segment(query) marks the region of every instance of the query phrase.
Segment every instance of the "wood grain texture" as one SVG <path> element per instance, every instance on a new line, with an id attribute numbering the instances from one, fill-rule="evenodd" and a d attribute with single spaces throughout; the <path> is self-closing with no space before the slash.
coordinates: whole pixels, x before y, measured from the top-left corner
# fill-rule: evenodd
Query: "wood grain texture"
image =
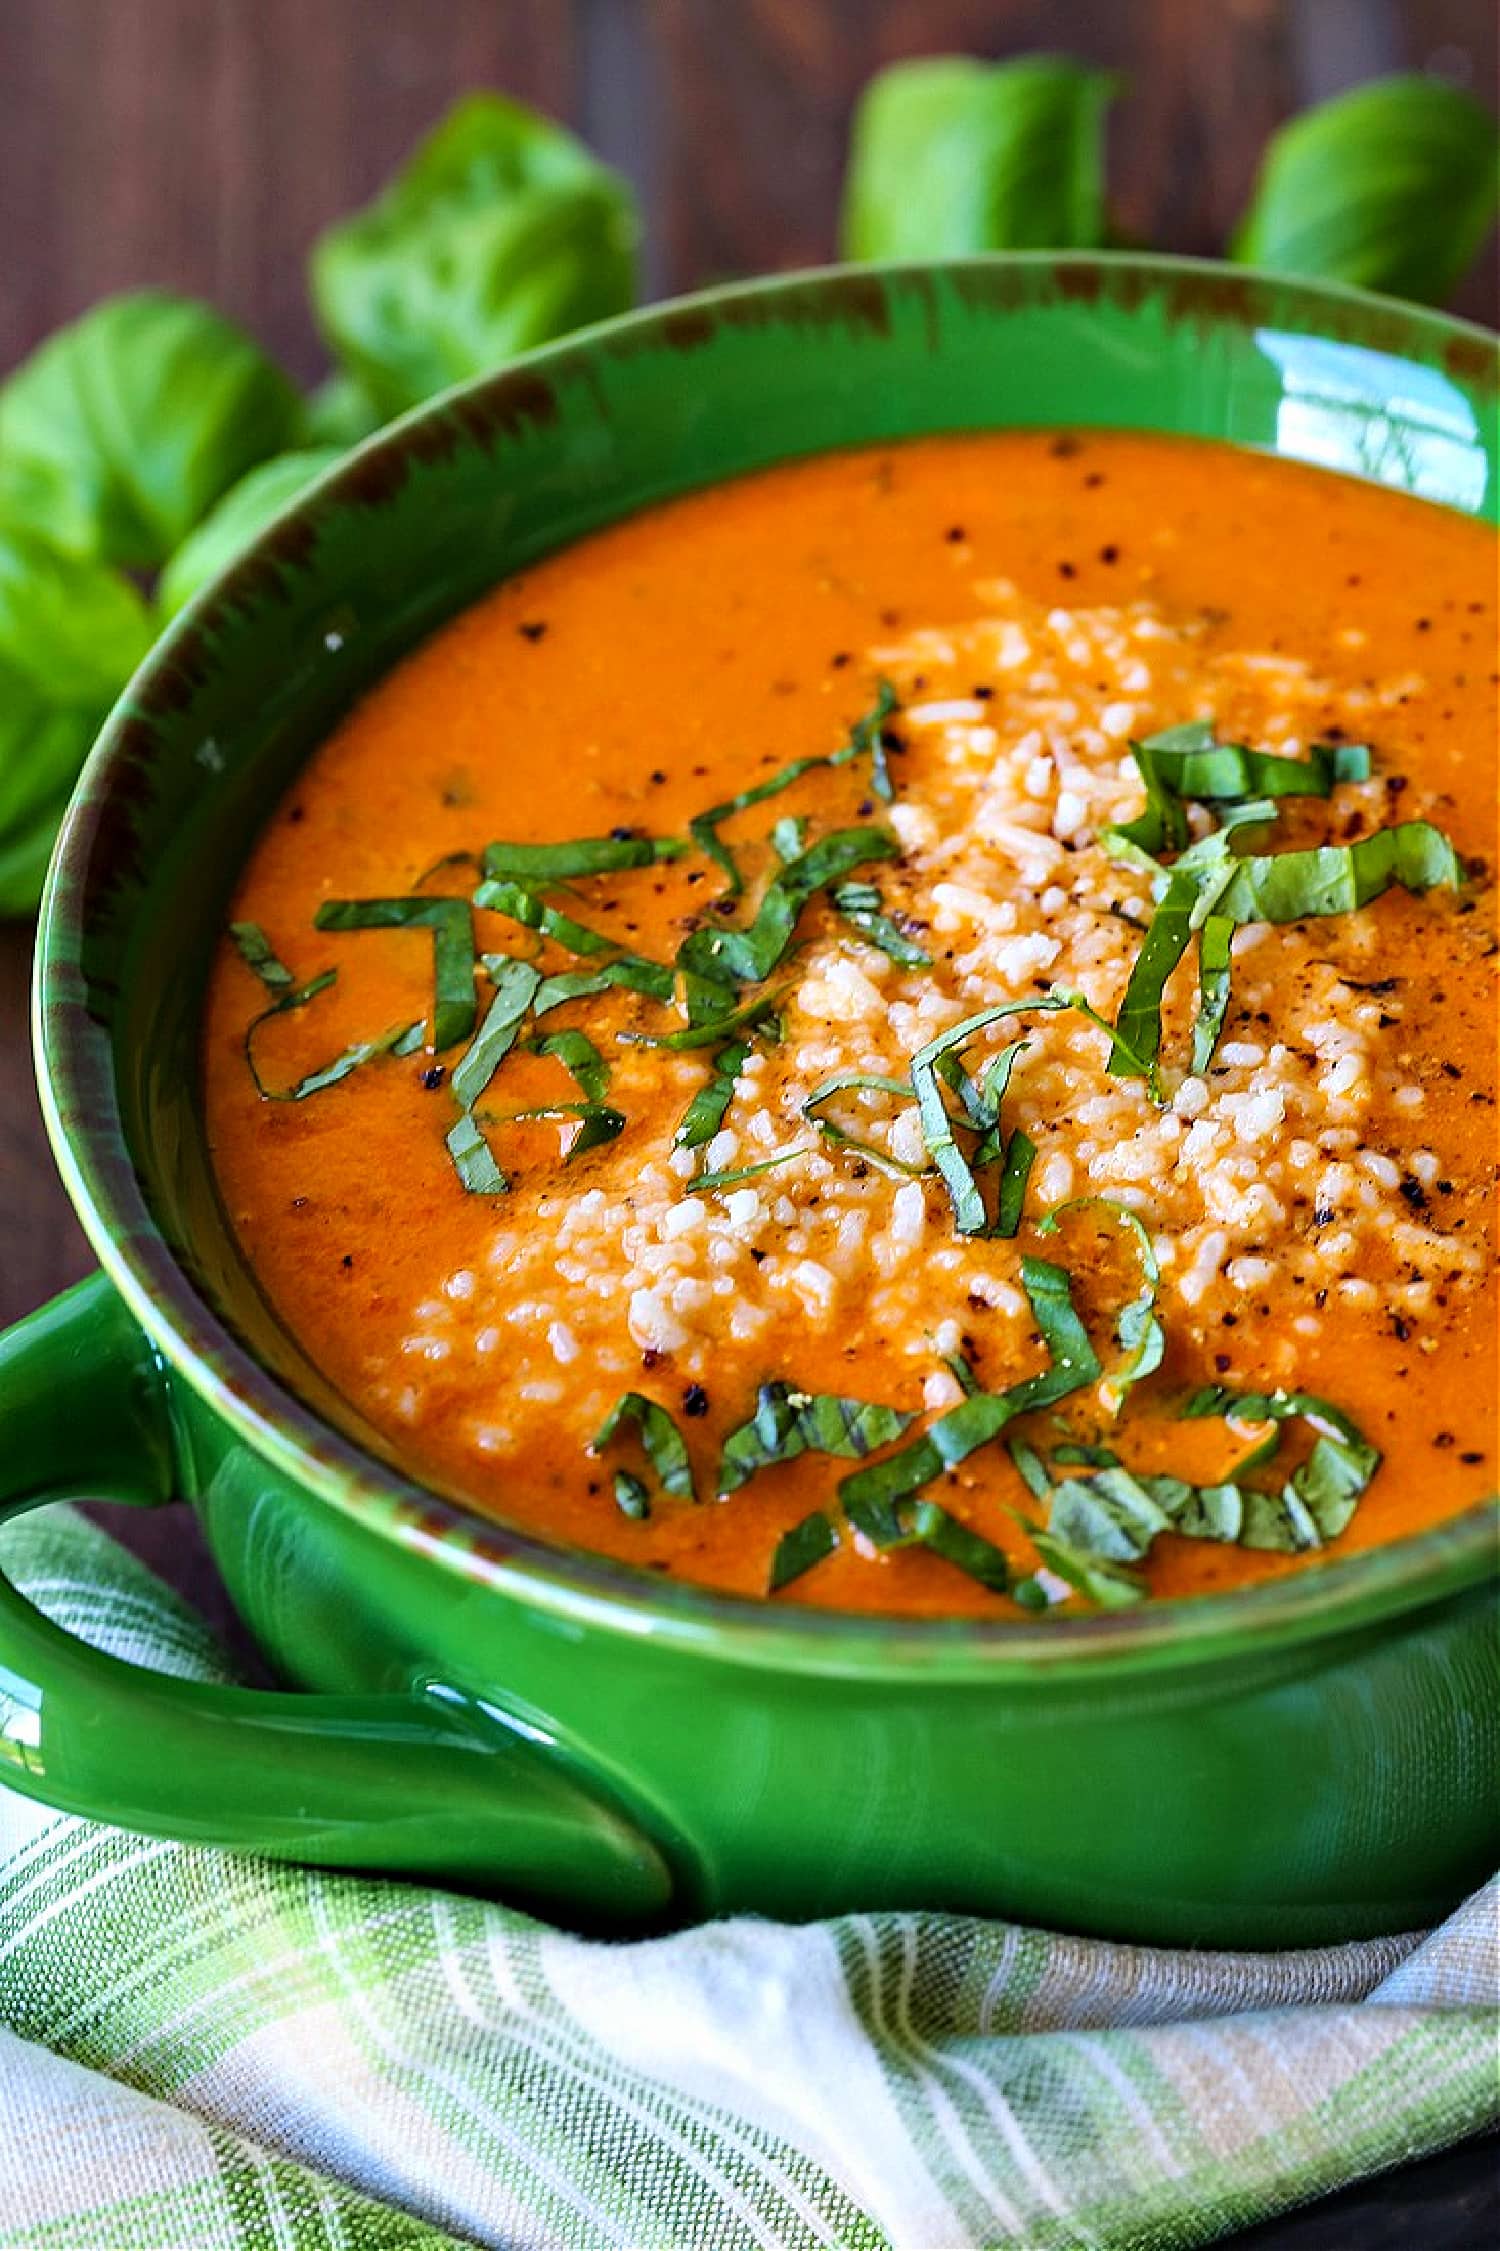
<path id="1" fill-rule="evenodd" d="M 1214 251 L 1243 205 L 1265 137 L 1294 108 L 1389 68 L 1428 68 L 1495 100 L 1500 62 L 1494 0 L 0 0 L 0 369 L 102 293 L 150 282 L 203 294 L 243 321 L 305 381 L 323 368 L 303 283 L 305 252 L 320 229 L 371 193 L 459 92 L 496 84 L 572 122 L 635 181 L 648 219 L 647 284 L 652 294 L 832 257 L 847 127 L 859 87 L 873 70 L 904 55 L 959 50 L 991 57 L 1063 49 L 1121 73 L 1125 82 L 1111 128 L 1111 183 L 1119 221 L 1133 237 L 1175 250 Z M 15 1318 L 87 1270 L 90 1255 L 54 1174 L 36 1103 L 26 1025 L 29 933 L 0 929 L 0 1324 Z M 1447 2153 L 1239 2237 L 1247 2251 L 1464 2251 L 1500 2239 L 1500 2170 L 1493 2142 Z M 189 1515 L 179 1510 L 152 1518 L 111 1511 L 110 1526 L 209 1611 L 237 1644 Z M 1459 298 L 1470 317 L 1495 319 L 1500 280 L 1491 254 Z"/>

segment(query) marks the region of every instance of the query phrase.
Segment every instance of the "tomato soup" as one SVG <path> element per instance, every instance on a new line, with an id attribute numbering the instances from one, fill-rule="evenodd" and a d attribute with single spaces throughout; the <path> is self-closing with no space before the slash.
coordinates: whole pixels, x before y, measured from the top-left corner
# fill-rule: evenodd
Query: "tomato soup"
<path id="1" fill-rule="evenodd" d="M 1495 1490 L 1496 544 L 1488 529 L 1392 492 L 1227 447 L 1122 434 L 957 435 L 802 461 L 641 514 L 502 584 L 384 679 L 313 757 L 253 848 L 209 987 L 204 1040 L 207 1116 L 221 1192 L 247 1258 L 288 1331 L 420 1480 L 543 1538 L 773 1602 L 935 1615 L 1077 1610 L 1230 1587 L 1412 1533 Z"/>

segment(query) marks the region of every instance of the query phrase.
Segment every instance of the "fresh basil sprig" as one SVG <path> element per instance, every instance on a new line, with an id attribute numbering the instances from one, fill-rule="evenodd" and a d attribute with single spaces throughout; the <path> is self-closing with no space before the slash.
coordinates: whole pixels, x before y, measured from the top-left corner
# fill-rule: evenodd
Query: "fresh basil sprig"
<path id="1" fill-rule="evenodd" d="M 150 644 L 151 632 L 146 608 L 128 581 L 113 571 L 66 554 L 28 531 L 0 526 L 0 917 L 28 912 L 35 905 L 59 820 L 84 757 L 105 715 Z"/>
<path id="2" fill-rule="evenodd" d="M 1291 120 L 1274 135 L 1264 155 L 1249 209 L 1231 245 L 1230 256 L 1240 262 L 1336 280 L 1423 302 L 1443 302 L 1476 256 L 1494 219 L 1500 187 L 1500 136 L 1494 116 L 1473 97 L 1436 78 L 1407 73 L 1363 84 Z"/>
<path id="3" fill-rule="evenodd" d="M 963 57 L 927 58 L 893 65 L 870 81 L 854 121 L 842 221 L 843 253 L 852 260 L 922 258 L 998 250 L 1094 248 L 1109 238 L 1103 171 L 1103 126 L 1117 80 L 1063 57 L 1040 56 L 994 65 Z"/>
<path id="4" fill-rule="evenodd" d="M 636 1431 L 650 1465 L 664 1491 L 689 1502 L 697 1498 L 688 1449 L 670 1413 L 657 1402 L 634 1391 L 622 1394 L 591 1442 L 590 1451 L 601 1454 L 627 1430 Z"/>
<path id="5" fill-rule="evenodd" d="M 206 585 L 233 562 L 256 537 L 317 478 L 343 458 L 343 448 L 324 446 L 277 454 L 235 482 L 169 558 L 157 583 L 157 607 L 164 618 L 174 615 Z"/>
<path id="6" fill-rule="evenodd" d="M 255 464 L 298 443 L 301 405 L 290 383 L 246 334 L 206 306 L 154 290 L 107 299 L 48 339 L 0 385 L 0 518 L 40 531 L 52 544 L 81 557 L 146 568 L 161 565 L 226 490 Z"/>
<path id="7" fill-rule="evenodd" d="M 809 1393 L 779 1379 L 761 1384 L 753 1415 L 726 1436 L 717 1481 L 720 1496 L 732 1493 L 765 1467 L 791 1461 L 809 1450 L 847 1459 L 860 1459 L 901 1437 L 913 1419 L 911 1414 L 883 1405 L 831 1394 Z"/>
<path id="8" fill-rule="evenodd" d="M 393 414 L 569 330 L 629 308 L 635 297 L 637 220 L 631 190 L 568 132 L 518 103 L 488 91 L 458 102 L 371 205 L 328 230 L 313 250 L 310 277 L 316 313 L 331 346 L 382 413 Z"/>

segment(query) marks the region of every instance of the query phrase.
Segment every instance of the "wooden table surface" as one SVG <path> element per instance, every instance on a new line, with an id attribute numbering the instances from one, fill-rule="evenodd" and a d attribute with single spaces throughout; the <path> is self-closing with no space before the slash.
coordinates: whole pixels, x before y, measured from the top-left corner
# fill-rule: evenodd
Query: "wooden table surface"
<path id="1" fill-rule="evenodd" d="M 656 296 L 739 274 L 829 260 L 851 103 L 869 73 L 905 53 L 1068 51 L 1122 72 L 1125 84 L 1112 129 L 1111 174 L 1119 220 L 1130 235 L 1170 249 L 1215 251 L 1243 205 L 1264 138 L 1292 110 L 1387 69 L 1425 67 L 1495 97 L 1498 17 L 1492 0 L 372 0 L 0 0 L 0 244 L 0 369 L 104 292 L 150 282 L 204 295 L 243 321 L 304 380 L 324 371 L 303 288 L 304 253 L 316 232 L 380 185 L 414 139 L 467 87 L 496 84 L 567 119 L 636 183 L 647 218 L 646 290 Z M 0 1325 L 86 1272 L 91 1261 L 49 1161 L 36 1105 L 26 1029 L 29 931 L 0 926 Z M 1500 2170 L 1493 2143 L 1443 2155 L 1236 2239 L 1250 2251 L 1459 2251 L 1500 2240 Z M 110 1524 L 212 1610 L 214 1591 L 183 1511 Z M 1496 320 L 1497 276 L 1492 256 L 1458 299 L 1470 317 Z"/>

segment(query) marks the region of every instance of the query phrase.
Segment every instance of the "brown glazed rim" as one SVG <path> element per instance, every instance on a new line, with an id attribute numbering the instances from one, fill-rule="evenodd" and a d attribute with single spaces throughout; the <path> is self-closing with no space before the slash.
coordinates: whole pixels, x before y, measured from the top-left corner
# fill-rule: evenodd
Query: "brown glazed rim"
<path id="1" fill-rule="evenodd" d="M 100 1261 L 167 1365 L 259 1455 L 292 1477 L 315 1504 L 346 1511 L 373 1533 L 513 1600 L 622 1636 L 647 1635 L 725 1660 L 781 1671 L 971 1680 L 1170 1667 L 1360 1629 L 1485 1581 L 1500 1562 L 1500 1512 L 1490 1499 L 1423 1533 L 1241 1590 L 1147 1603 L 1129 1611 L 1052 1620 L 907 1619 L 789 1607 L 715 1592 L 509 1529 L 400 1475 L 324 1420 L 263 1368 L 178 1263 L 152 1219 L 123 1133 L 109 1032 L 89 1011 L 81 963 L 82 935 L 99 900 L 118 880 L 113 857 L 152 752 L 152 722 L 177 706 L 206 663 L 209 632 L 276 582 L 267 565 L 304 559 L 318 523 L 370 504 L 459 446 L 501 447 L 550 395 L 550 381 L 616 355 L 694 351 L 725 327 L 852 321 L 884 329 L 888 292 L 949 285 L 977 308 L 1002 310 L 1045 297 L 1131 308 L 1157 297 L 1170 316 L 1239 329 L 1267 324 L 1387 350 L 1493 391 L 1498 373 L 1495 341 L 1478 328 L 1357 292 L 1193 260 L 1114 254 L 1053 256 L 1041 252 L 917 267 L 834 269 L 726 287 L 606 322 L 432 402 L 372 438 L 310 488 L 169 628 L 131 683 L 87 762 L 54 855 L 39 927 L 33 1024 L 44 1115 L 66 1188 Z"/>

